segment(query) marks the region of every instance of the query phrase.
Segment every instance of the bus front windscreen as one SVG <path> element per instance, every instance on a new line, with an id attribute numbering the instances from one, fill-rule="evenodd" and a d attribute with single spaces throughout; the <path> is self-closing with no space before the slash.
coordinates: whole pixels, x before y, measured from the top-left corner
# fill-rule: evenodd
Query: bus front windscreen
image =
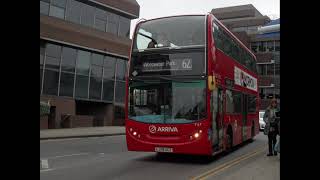
<path id="1" fill-rule="evenodd" d="M 206 89 L 205 80 L 197 80 L 181 81 L 177 82 L 173 80 L 145 81 L 133 81 L 135 80 L 129 82 L 129 119 L 146 123 L 151 123 L 174 124 L 189 123 L 206 118 Z"/>
<path id="2" fill-rule="evenodd" d="M 204 46 L 205 42 L 205 15 L 199 15 L 197 16 L 182 16 L 162 18 L 144 22 L 140 24 L 136 32 L 135 38 L 135 42 L 133 46 L 133 50 L 140 50 L 156 48 L 173 47 L 201 46 Z"/>

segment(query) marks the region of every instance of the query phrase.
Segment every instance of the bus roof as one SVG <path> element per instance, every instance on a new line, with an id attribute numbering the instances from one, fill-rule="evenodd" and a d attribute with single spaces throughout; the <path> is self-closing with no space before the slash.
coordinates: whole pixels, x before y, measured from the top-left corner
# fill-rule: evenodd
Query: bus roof
<path id="1" fill-rule="evenodd" d="M 166 16 L 155 18 L 149 19 L 145 19 L 143 18 L 139 20 L 138 21 L 136 24 L 134 32 L 135 34 L 135 31 L 139 24 L 144 23 L 150 21 L 161 19 L 168 18 L 176 17 L 187 16 L 206 16 L 206 14 L 189 14 L 185 15 L 178 15 Z"/>
<path id="2" fill-rule="evenodd" d="M 148 19 L 143 19 L 145 20 L 141 19 L 141 21 L 138 21 L 140 22 L 136 24 L 138 24 L 144 22 L 155 20 L 159 19 L 170 18 L 174 17 L 189 16 L 206 16 L 206 14 L 188 14 L 184 15 L 179 15 L 165 16 L 156 18 Z"/>
<path id="3" fill-rule="evenodd" d="M 146 22 L 160 19 L 176 17 L 187 16 L 209 16 L 207 15 L 211 14 L 215 20 L 220 24 L 218 25 L 221 25 L 228 34 L 236 41 L 245 49 L 254 57 L 254 58 L 256 62 L 256 58 L 255 56 L 251 51 L 251 50 L 244 45 L 240 40 L 221 23 L 212 13 L 207 13 L 209 14 L 194 14 L 178 15 L 166 16 L 155 18 L 150 19 L 146 20 L 144 19 L 140 19 L 136 25 L 135 29 L 139 24 Z"/>

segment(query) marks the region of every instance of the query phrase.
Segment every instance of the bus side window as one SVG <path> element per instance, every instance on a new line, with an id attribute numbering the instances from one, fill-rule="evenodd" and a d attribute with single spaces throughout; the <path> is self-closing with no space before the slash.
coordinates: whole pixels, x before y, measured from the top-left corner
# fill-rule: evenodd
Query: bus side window
<path id="1" fill-rule="evenodd" d="M 217 26 L 215 22 L 213 22 L 213 29 L 212 27 L 213 31 L 213 36 L 216 48 L 220 49 L 221 51 L 222 47 L 221 49 L 222 44 L 221 37 L 221 31 L 220 31 L 218 26 Z"/>

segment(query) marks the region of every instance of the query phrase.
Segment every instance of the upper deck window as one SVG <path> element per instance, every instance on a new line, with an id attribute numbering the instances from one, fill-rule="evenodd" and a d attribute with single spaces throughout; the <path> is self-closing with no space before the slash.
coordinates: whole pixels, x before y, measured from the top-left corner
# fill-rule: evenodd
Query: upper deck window
<path id="1" fill-rule="evenodd" d="M 205 45 L 205 16 L 197 16 L 185 16 L 171 17 L 152 20 L 141 23 L 137 29 L 135 37 L 134 50 L 138 49 L 139 50 L 151 48 L 174 47 L 179 47 L 199 45 Z"/>

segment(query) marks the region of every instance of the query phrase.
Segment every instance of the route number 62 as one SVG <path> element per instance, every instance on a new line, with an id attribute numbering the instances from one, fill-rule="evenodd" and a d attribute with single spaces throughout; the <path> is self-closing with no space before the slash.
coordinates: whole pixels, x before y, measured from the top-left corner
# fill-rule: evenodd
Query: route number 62
<path id="1" fill-rule="evenodd" d="M 192 69 L 192 63 L 191 59 L 185 59 L 182 61 L 182 65 L 183 69 Z"/>

